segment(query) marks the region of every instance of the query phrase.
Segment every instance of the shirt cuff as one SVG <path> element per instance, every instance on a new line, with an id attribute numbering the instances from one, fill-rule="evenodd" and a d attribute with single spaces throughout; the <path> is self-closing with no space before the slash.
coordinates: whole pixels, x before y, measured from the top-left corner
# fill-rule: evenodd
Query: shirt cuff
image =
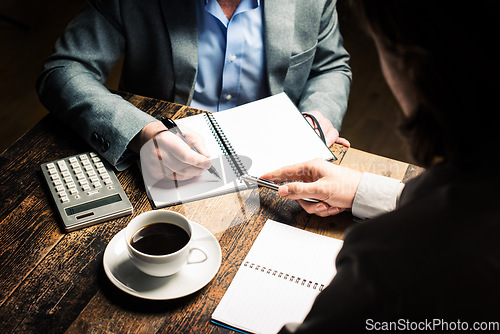
<path id="1" fill-rule="evenodd" d="M 362 177 L 355 196 L 352 207 L 352 214 L 357 217 L 362 219 L 373 218 L 377 216 L 394 210 L 395 209 L 401 193 L 404 187 L 404 183 L 396 179 L 365 172 Z"/>

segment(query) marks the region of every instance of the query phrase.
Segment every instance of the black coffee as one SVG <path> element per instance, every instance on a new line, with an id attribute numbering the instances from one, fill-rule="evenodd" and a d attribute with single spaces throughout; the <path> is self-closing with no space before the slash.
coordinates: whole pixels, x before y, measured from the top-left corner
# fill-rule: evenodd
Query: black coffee
<path id="1" fill-rule="evenodd" d="M 185 246 L 189 241 L 189 234 L 182 228 L 174 224 L 163 222 L 148 224 L 135 232 L 130 241 L 130 244 L 137 250 L 143 253 L 151 255 L 164 255 L 176 252 Z"/>

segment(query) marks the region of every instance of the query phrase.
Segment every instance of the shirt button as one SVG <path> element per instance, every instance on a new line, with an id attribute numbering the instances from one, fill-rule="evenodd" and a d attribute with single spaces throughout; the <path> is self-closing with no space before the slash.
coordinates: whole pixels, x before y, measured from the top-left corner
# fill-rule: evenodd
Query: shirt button
<path id="1" fill-rule="evenodd" d="M 227 94 L 225 97 L 225 98 L 227 101 L 231 100 L 232 96 L 231 94 Z"/>
<path id="2" fill-rule="evenodd" d="M 232 62 L 235 62 L 237 58 L 236 55 L 232 55 L 230 58 L 231 63 Z"/>

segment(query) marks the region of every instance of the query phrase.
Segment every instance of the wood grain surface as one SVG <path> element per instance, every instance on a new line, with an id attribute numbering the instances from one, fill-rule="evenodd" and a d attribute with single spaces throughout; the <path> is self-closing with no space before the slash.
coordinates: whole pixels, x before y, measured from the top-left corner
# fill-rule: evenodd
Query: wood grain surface
<path id="1" fill-rule="evenodd" d="M 47 192 L 40 170 L 41 163 L 88 151 L 90 147 L 49 114 L 0 156 L 0 333 L 59 333 L 63 332 L 150 333 L 156 332 L 173 333 L 217 333 L 230 331 L 210 323 L 210 317 L 266 220 L 271 219 L 321 234 L 342 239 L 346 229 L 353 224 L 352 215 L 347 212 L 331 218 L 321 218 L 305 213 L 297 203 L 282 198 L 268 189 L 255 189 L 211 198 L 169 208 L 208 228 L 218 238 L 222 251 L 222 264 L 215 278 L 200 291 L 179 299 L 164 301 L 149 301 L 130 296 L 117 288 L 108 280 L 103 269 L 103 253 L 109 241 L 137 215 L 151 209 L 138 168 L 132 167 L 117 175 L 134 208 L 132 215 L 69 233 L 64 233 Z M 379 173 L 406 181 L 423 171 L 418 167 L 335 145 L 331 148 L 338 159 L 335 163 L 366 171 Z M 200 111 L 179 105 L 129 94 L 121 94 L 126 100 L 156 117 L 163 115 L 178 118 L 194 114 Z"/>

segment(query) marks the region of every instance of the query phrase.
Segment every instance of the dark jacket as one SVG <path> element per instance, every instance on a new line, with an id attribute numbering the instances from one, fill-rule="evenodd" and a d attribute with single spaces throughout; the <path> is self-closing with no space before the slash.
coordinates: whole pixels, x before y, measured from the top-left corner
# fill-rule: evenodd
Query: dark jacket
<path id="1" fill-rule="evenodd" d="M 337 273 L 333 281 L 318 297 L 310 313 L 297 333 L 310 332 L 318 333 L 329 332 L 343 333 L 372 332 L 391 325 L 393 329 L 420 332 L 429 329 L 432 323 L 433 331 L 446 330 L 458 325 L 465 326 L 471 331 L 476 321 L 500 322 L 500 194 L 500 176 L 497 172 L 480 168 L 472 172 L 464 171 L 452 165 L 443 164 L 432 168 L 406 185 L 397 210 L 353 227 L 346 235 L 344 245 L 336 261 Z"/>

